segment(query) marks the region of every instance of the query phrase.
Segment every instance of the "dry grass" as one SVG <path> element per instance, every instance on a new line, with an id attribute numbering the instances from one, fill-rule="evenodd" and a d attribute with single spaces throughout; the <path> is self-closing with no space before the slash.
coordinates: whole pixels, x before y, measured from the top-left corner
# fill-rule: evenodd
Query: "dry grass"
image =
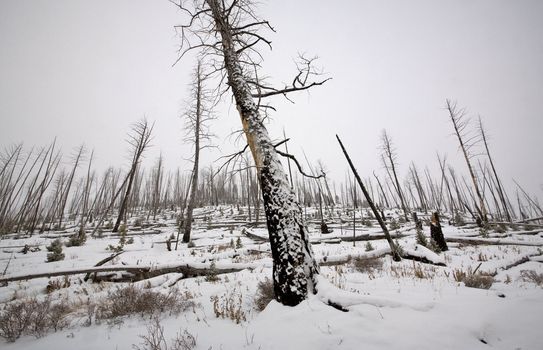
<path id="1" fill-rule="evenodd" d="M 468 274 L 463 280 L 464 283 L 466 287 L 476 288 L 483 289 L 489 289 L 492 285 L 494 282 L 494 277 L 490 275 L 479 273 L 477 274 Z"/>
<path id="2" fill-rule="evenodd" d="M 526 282 L 532 282 L 538 285 L 539 286 L 543 286 L 543 273 L 537 273 L 536 271 L 532 270 L 522 270 L 520 274 L 522 280 Z"/>
<path id="3" fill-rule="evenodd" d="M 454 269 L 453 272 L 453 276 L 455 281 L 458 282 L 463 282 L 467 275 L 468 274 L 461 269 Z"/>
<path id="4" fill-rule="evenodd" d="M 256 295 L 254 299 L 255 308 L 259 311 L 264 310 L 267 305 L 274 299 L 275 295 L 273 281 L 267 277 L 264 281 L 260 281 L 257 286 L 257 290 Z"/>
<path id="5" fill-rule="evenodd" d="M 353 262 L 354 268 L 359 272 L 365 273 L 369 273 L 373 274 L 374 271 L 381 271 L 382 269 L 383 262 L 381 258 L 355 258 Z"/>
<path id="6" fill-rule="evenodd" d="M 176 290 L 171 290 L 166 294 L 134 287 L 135 286 L 131 285 L 124 288 L 120 288 L 111 293 L 108 297 L 98 304 L 96 308 L 96 319 L 110 319 L 123 316 L 135 314 L 148 315 L 154 315 L 167 311 L 173 314 L 177 314 L 195 306 L 193 301 L 183 296 Z"/>
<path id="7" fill-rule="evenodd" d="M 425 273 L 423 268 L 422 268 L 421 264 L 416 264 L 413 260 L 413 270 L 414 276 L 420 279 L 424 279 L 428 277 Z"/>
<path id="8" fill-rule="evenodd" d="M 164 328 L 160 323 L 160 319 L 157 317 L 153 317 L 147 328 L 147 334 L 139 337 L 143 340 L 140 346 L 133 345 L 134 350 L 193 350 L 196 346 L 196 338 L 189 332 L 185 329 L 182 333 L 178 333 L 176 337 L 171 340 L 169 347 L 164 334 Z"/>
<path id="9" fill-rule="evenodd" d="M 228 292 L 219 297 L 215 295 L 210 298 L 213 304 L 213 308 L 216 318 L 228 318 L 234 321 L 236 324 L 240 324 L 242 321 L 246 321 L 246 315 L 242 308 L 242 297 L 241 293 L 237 294 L 235 289 L 230 292 Z"/>

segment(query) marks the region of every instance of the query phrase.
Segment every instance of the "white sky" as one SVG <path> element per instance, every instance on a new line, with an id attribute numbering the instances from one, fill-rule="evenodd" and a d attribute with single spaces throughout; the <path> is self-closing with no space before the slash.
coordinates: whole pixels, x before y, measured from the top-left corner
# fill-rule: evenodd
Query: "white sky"
<path id="1" fill-rule="evenodd" d="M 274 0 L 260 4 L 259 14 L 270 21 L 278 32 L 268 36 L 273 42 L 273 51 L 261 48 L 265 56 L 264 71 L 278 83 L 292 81 L 293 59 L 299 51 L 319 55 L 321 65 L 333 80 L 311 91 L 293 96 L 295 105 L 276 98 L 278 112 L 274 114 L 270 131 L 279 140 L 283 126 L 291 139 L 290 150 L 303 160 L 302 148 L 311 160 L 321 159 L 327 166 L 331 177 L 342 181 L 347 167 L 335 140 L 336 132 L 343 140 L 363 177 L 375 170 L 382 173 L 378 149 L 381 130 L 386 128 L 397 147 L 401 176 L 405 176 L 410 162 L 414 161 L 421 171 L 426 165 L 437 170 L 436 152 L 445 153 L 460 172 L 466 173 L 444 106 L 446 97 L 455 100 L 475 117 L 481 115 L 491 139 L 491 148 L 499 172 L 508 185 L 513 178 L 541 198 L 543 179 L 543 140 L 543 1 L 457 1 L 300 1 Z M 94 149 L 99 165 L 127 165 L 125 136 L 130 124 L 144 116 L 156 121 L 153 148 L 146 156 L 152 162 L 162 150 L 168 167 L 188 168 L 189 147 L 182 143 L 182 113 L 194 62 L 190 56 L 172 68 L 179 44 L 172 26 L 182 23 L 181 13 L 167 1 L 0 0 L 0 148 L 23 140 L 27 146 L 48 144 L 56 135 L 66 154 L 83 142 Z M 213 127 L 219 136 L 215 142 L 225 154 L 236 150 L 227 134 L 241 126 L 234 108 L 224 108 L 218 111 L 220 118 Z"/>

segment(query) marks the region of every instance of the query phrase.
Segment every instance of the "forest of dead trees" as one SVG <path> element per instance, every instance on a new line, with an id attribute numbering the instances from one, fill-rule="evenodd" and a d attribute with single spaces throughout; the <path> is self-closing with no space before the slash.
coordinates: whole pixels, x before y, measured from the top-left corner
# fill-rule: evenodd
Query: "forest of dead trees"
<path id="1" fill-rule="evenodd" d="M 397 208 L 403 221 L 417 220 L 417 213 L 440 216 L 454 225 L 464 225 L 468 220 L 481 227 L 510 223 L 540 226 L 543 221 L 543 212 L 538 202 L 517 183 L 514 193 L 507 192 L 498 173 L 482 121 L 475 125 L 470 122 L 465 110 L 447 99 L 443 122 L 449 120 L 466 167 L 451 167 L 446 156 L 437 153 L 435 164 L 423 165 L 402 158 L 401 149 L 396 148 L 393 136 L 383 129 L 379 154 L 383 167 L 363 176 L 355 172 L 353 163 L 341 180 L 327 178 L 324 164 L 303 164 L 288 151 L 288 138 L 275 142 L 266 129 L 267 112 L 275 110 L 268 98 L 276 96 L 291 100 L 290 94 L 323 85 L 329 80 L 315 66 L 316 58 L 299 56 L 291 85 L 279 87 L 269 85 L 260 72 L 262 60 L 258 47 L 271 45 L 263 33 L 275 31 L 268 22 L 257 17 L 250 2 L 206 0 L 192 4 L 172 1 L 186 17 L 186 23 L 178 26 L 181 38 L 180 60 L 189 52 L 198 52 L 198 59 L 191 88 L 191 97 L 183 117 L 186 122 L 186 141 L 194 145 L 192 155 L 181 155 L 194 161 L 191 169 L 165 169 L 163 156 L 159 156 L 151 167 L 143 167 L 142 162 L 153 136 L 153 125 L 146 120 L 137 121 L 127 132 L 131 164 L 125 168 L 98 169 L 93 166 L 94 152 L 83 144 L 65 155 L 55 140 L 43 147 L 25 147 L 21 144 L 9 146 L 2 151 L 0 162 L 0 235 L 19 234 L 31 235 L 76 228 L 77 233 L 71 238 L 71 244 L 82 245 L 89 234 L 96 237 L 107 231 L 114 232 L 175 217 L 179 232 L 176 242 L 190 243 L 194 208 L 209 206 L 227 206 L 243 208 L 245 222 L 256 225 L 266 223 L 274 262 L 274 288 L 277 300 L 286 305 L 295 305 L 305 298 L 315 282 L 313 276 L 319 272 L 309 244 L 306 207 L 316 207 L 322 233 L 328 233 L 327 223 L 337 221 L 348 210 L 354 222 L 365 219 L 357 209 L 371 207 L 386 235 L 384 209 Z M 240 151 L 223 157 L 212 164 L 201 164 L 200 153 L 210 146 L 214 115 L 213 108 L 224 94 L 229 94 L 239 113 L 246 146 Z M 397 254 L 392 240 L 387 236 L 393 253 Z M 399 164 L 410 164 L 408 169 L 400 169 Z M 475 148 L 484 149 L 483 153 L 475 152 Z M 210 82 L 219 82 L 217 86 L 209 86 Z"/>
<path id="2" fill-rule="evenodd" d="M 258 223 L 263 221 L 263 202 L 256 171 L 245 155 L 225 166 L 223 160 L 200 167 L 197 178 L 190 169 L 165 169 L 163 156 L 156 158 L 152 167 L 144 168 L 140 165 L 145 145 L 138 146 L 138 137 L 149 138 L 150 134 L 141 134 L 143 125 L 152 130 L 146 122 L 137 122 L 131 131 L 134 142 L 132 164 L 126 168 L 93 169 L 94 153 L 83 145 L 63 155 L 55 141 L 45 147 L 25 149 L 22 144 L 3 149 L 0 166 L 0 230 L 2 234 L 15 233 L 34 234 L 54 230 L 62 230 L 67 226 L 94 228 L 90 232 L 113 230 L 119 224 L 134 220 L 142 221 L 156 220 L 167 211 L 177 213 L 181 222 L 190 194 L 192 179 L 196 178 L 194 206 L 234 206 L 245 208 L 248 222 Z M 464 171 L 448 165 L 446 156 L 438 154 L 436 158 L 437 171 L 432 171 L 427 167 L 421 169 L 412 161 L 403 178 L 398 178 L 396 169 L 392 170 L 398 151 L 391 149 L 383 152 L 385 167 L 362 179 L 372 201 L 381 209 L 399 208 L 408 221 L 410 211 L 426 213 L 439 212 L 450 218 L 451 223 L 461 225 L 469 217 L 474 223 L 482 219 L 483 207 L 489 223 L 542 223 L 543 212 L 536 198 L 531 196 L 517 182 L 515 193 L 506 193 L 489 155 L 469 158 L 476 174 L 475 182 L 480 190 L 474 190 L 471 175 L 463 175 Z M 335 221 L 335 210 L 349 208 L 368 208 L 368 203 L 351 174 L 346 172 L 343 181 L 334 181 L 324 177 L 315 179 L 302 176 L 289 161 L 288 168 L 292 167 L 290 180 L 302 207 L 317 207 L 319 219 Z M 312 166 L 308 163 L 305 167 L 315 174 L 320 165 Z M 387 141 L 383 146 L 392 147 L 391 137 L 385 133 Z M 480 132 L 485 135 L 481 125 Z"/>

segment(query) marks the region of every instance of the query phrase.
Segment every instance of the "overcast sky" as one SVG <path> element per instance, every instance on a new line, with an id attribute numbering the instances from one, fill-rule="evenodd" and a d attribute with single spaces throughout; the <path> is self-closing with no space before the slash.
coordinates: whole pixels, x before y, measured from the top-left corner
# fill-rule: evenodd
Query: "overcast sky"
<path id="1" fill-rule="evenodd" d="M 458 1 L 346 1 L 276 0 L 263 2 L 259 7 L 260 16 L 269 20 L 277 32 L 268 36 L 273 42 L 273 51 L 261 47 L 265 58 L 264 71 L 278 83 L 292 81 L 293 59 L 299 52 L 320 56 L 319 63 L 332 79 L 323 86 L 293 96 L 294 104 L 275 98 L 277 108 L 270 125 L 272 136 L 280 140 L 283 127 L 292 141 L 289 149 L 303 159 L 302 149 L 311 160 L 323 160 L 333 178 L 343 180 L 346 165 L 335 140 L 335 133 L 340 135 L 362 175 L 368 177 L 373 169 L 382 173 L 378 149 L 382 129 L 387 129 L 397 149 L 401 176 L 405 176 L 411 160 L 420 168 L 437 169 L 436 152 L 444 153 L 460 172 L 466 173 L 444 106 L 447 98 L 456 100 L 475 118 L 480 114 L 490 137 L 490 145 L 498 170 L 507 184 L 514 178 L 541 198 L 543 182 L 543 1 Z M 0 147 L 23 141 L 27 146 L 48 144 L 56 135 L 65 153 L 82 143 L 94 148 L 99 166 L 113 165 L 126 166 L 126 134 L 131 123 L 145 116 L 156 123 L 152 150 L 146 154 L 152 162 L 162 150 L 168 167 L 188 168 L 189 147 L 183 144 L 182 114 L 194 61 L 190 56 L 173 67 L 179 45 L 173 26 L 182 22 L 181 13 L 166 0 L 87 1 L 73 0 L 0 0 Z M 241 126 L 235 108 L 221 107 L 213 129 L 218 136 L 215 142 L 225 154 L 244 146 L 234 145 L 227 135 Z M 219 154 L 208 154 L 206 159 L 215 159 Z"/>

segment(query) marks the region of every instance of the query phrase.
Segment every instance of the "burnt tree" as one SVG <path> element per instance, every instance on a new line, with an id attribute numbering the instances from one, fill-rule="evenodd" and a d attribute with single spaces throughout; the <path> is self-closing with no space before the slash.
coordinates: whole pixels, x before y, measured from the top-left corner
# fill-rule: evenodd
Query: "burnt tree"
<path id="1" fill-rule="evenodd" d="M 196 49 L 226 83 L 219 88 L 219 95 L 230 91 L 240 116 L 244 133 L 256 167 L 262 193 L 273 260 L 273 274 L 275 298 L 284 305 L 296 305 L 307 298 L 308 293 L 314 292 L 318 270 L 308 238 L 308 233 L 303 217 L 303 212 L 279 159 L 279 155 L 264 123 L 264 110 L 271 107 L 263 103 L 263 99 L 277 95 L 286 97 L 289 92 L 305 90 L 318 85 L 322 85 L 325 81 L 312 82 L 311 78 L 317 73 L 312 66 L 313 60 L 302 58 L 292 84 L 281 88 L 276 88 L 267 84 L 259 77 L 260 55 L 257 49 L 260 43 L 271 44 L 260 31 L 267 29 L 274 30 L 267 21 L 258 19 L 253 10 L 253 4 L 249 1 L 236 1 L 205 0 L 190 2 L 180 2 L 175 4 L 188 16 L 188 23 L 177 27 L 182 32 L 182 55 Z"/>
<path id="2" fill-rule="evenodd" d="M 401 187 L 399 182 L 396 170 L 397 164 L 396 160 L 397 156 L 394 148 L 392 144 L 392 141 L 387 132 L 383 130 L 381 138 L 382 144 L 383 157 L 382 158 L 383 164 L 394 186 L 400 201 L 402 211 L 403 211 L 405 220 L 409 222 L 408 213 L 408 208 L 405 202 L 404 195 Z"/>
<path id="3" fill-rule="evenodd" d="M 121 204 L 116 222 L 113 228 L 112 232 L 118 232 L 119 227 L 122 220 L 127 209 L 132 187 L 139 163 L 144 152 L 150 143 L 153 126 L 148 124 L 147 120 L 145 119 L 134 124 L 132 128 L 132 132 L 128 137 L 128 141 L 131 146 L 132 152 L 132 157 L 130 169 L 123 183 L 127 183 L 123 198 Z"/>
<path id="4" fill-rule="evenodd" d="M 367 191 L 346 150 L 338 135 L 336 135 L 336 138 L 349 165 L 354 174 L 357 181 L 369 205 L 383 232 L 386 239 L 389 244 L 394 261 L 401 261 L 401 257 L 396 246 L 391 237 L 384 221 L 381 215 L 377 209 Z"/>
<path id="5" fill-rule="evenodd" d="M 213 119 L 212 109 L 211 107 L 213 103 L 212 92 L 204 88 L 205 77 L 201 62 L 198 62 L 194 74 L 194 80 L 192 85 L 191 94 L 193 101 L 185 114 L 185 127 L 187 131 L 185 141 L 193 144 L 194 148 L 193 167 L 191 175 L 191 184 L 185 210 L 183 230 L 183 242 L 187 243 L 190 241 L 193 217 L 193 212 L 196 202 L 198 185 L 200 152 L 204 148 L 209 147 L 209 145 L 204 145 L 203 142 L 210 139 L 211 135 L 206 126 L 206 122 Z"/>
<path id="6" fill-rule="evenodd" d="M 471 162 L 474 155 L 472 151 L 478 140 L 477 136 L 470 136 L 468 130 L 469 120 L 466 116 L 466 110 L 457 108 L 456 103 L 446 100 L 446 107 L 456 135 L 459 143 L 459 145 L 467 165 L 475 193 L 479 203 L 481 219 L 483 223 L 487 223 L 488 221 L 486 208 L 484 198 L 479 185 L 477 175 Z"/>

